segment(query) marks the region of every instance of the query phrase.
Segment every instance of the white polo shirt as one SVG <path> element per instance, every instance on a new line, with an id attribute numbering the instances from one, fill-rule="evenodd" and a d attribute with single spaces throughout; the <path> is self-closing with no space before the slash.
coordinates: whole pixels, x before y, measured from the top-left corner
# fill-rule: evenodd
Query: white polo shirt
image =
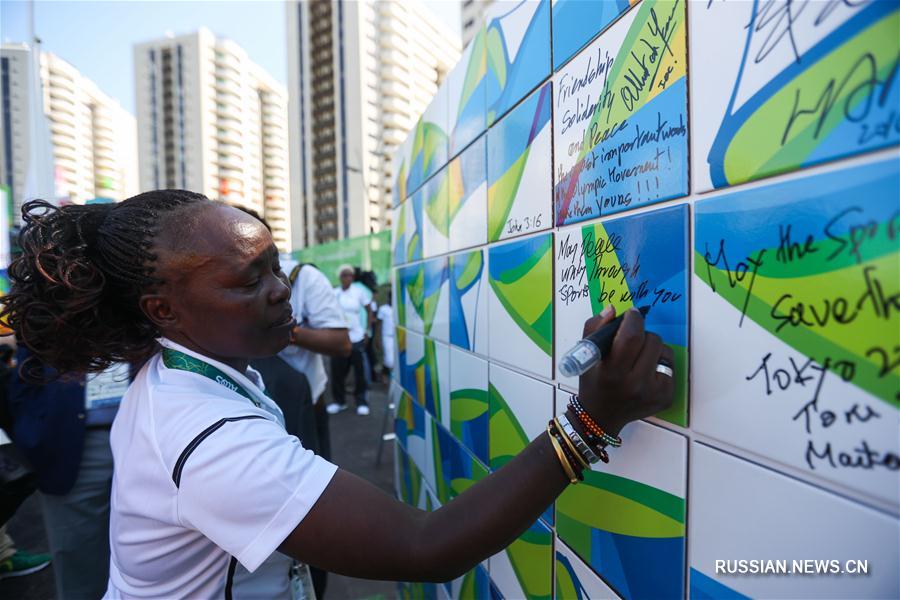
<path id="1" fill-rule="evenodd" d="M 300 270 L 292 287 L 291 303 L 295 319 L 301 326 L 316 329 L 337 329 L 347 327 L 345 320 L 330 283 L 323 273 L 311 265 L 303 265 Z M 306 375 L 310 386 L 313 401 L 317 400 L 326 389 L 328 379 L 321 354 L 294 345 L 290 345 L 279 353 L 280 357 L 297 371 Z"/>
<path id="2" fill-rule="evenodd" d="M 110 577 L 106 598 L 277 598 L 289 597 L 289 558 L 275 551 L 316 502 L 338 468 L 302 446 L 297 438 L 284 432 L 282 413 L 256 383 L 262 383 L 258 373 L 250 369 L 246 375 L 167 340 L 160 340 L 163 345 L 213 365 L 252 395 L 255 402 L 201 374 L 166 367 L 159 353 L 143 367 L 123 398 L 110 437 L 115 466 L 111 498 L 110 541 L 111 550 Z"/>
<path id="3" fill-rule="evenodd" d="M 364 311 L 369 305 L 371 301 L 371 293 L 366 288 L 366 293 L 357 286 L 352 285 L 345 290 L 340 286 L 334 287 L 334 294 L 339 304 L 344 316 L 345 325 L 348 329 L 348 333 L 351 343 L 356 343 L 362 341 L 365 335 L 365 329 L 361 321 L 360 311 Z"/>

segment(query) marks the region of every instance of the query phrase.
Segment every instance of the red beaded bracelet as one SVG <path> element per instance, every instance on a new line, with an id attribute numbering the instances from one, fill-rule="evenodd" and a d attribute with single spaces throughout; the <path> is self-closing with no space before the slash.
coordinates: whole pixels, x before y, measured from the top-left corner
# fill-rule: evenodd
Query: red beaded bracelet
<path id="1" fill-rule="evenodd" d="M 575 414 L 587 431 L 593 436 L 599 439 L 608 445 L 616 448 L 621 446 L 622 442 L 621 438 L 617 436 L 611 436 L 602 429 L 586 411 L 578 399 L 577 395 L 573 395 L 569 407 Z"/>

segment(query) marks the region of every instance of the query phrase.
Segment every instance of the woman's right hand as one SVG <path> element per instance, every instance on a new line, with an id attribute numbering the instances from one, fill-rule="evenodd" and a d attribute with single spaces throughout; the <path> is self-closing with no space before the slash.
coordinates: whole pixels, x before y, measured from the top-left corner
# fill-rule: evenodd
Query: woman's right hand
<path id="1" fill-rule="evenodd" d="M 616 435 L 629 422 L 654 415 L 670 407 L 674 397 L 674 378 L 656 370 L 657 365 L 662 362 L 674 370 L 674 355 L 672 349 L 665 345 L 657 334 L 644 331 L 644 316 L 636 309 L 630 309 L 625 315 L 613 342 L 611 352 L 579 378 L 579 399 L 590 416 L 609 434 Z M 615 318 L 615 311 L 595 316 L 584 323 L 584 338 Z"/>

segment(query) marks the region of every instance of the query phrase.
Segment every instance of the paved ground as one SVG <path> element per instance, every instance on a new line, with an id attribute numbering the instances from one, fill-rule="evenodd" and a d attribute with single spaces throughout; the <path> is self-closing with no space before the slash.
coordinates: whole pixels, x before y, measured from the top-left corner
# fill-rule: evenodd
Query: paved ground
<path id="1" fill-rule="evenodd" d="M 380 466 L 375 468 L 375 459 L 387 402 L 386 386 L 380 384 L 369 394 L 373 413 L 367 417 L 361 417 L 349 410 L 331 417 L 331 426 L 334 460 L 339 466 L 365 478 L 393 496 L 393 442 L 385 443 Z M 31 496 L 9 523 L 9 532 L 19 547 L 32 552 L 47 552 L 48 546 L 40 510 L 40 504 L 36 496 Z M 396 584 L 391 582 L 379 582 L 342 577 L 331 574 L 325 596 L 327 600 L 353 600 L 367 598 L 394 598 L 396 594 Z M 52 600 L 55 595 L 52 566 L 32 575 L 0 581 L 0 598 L 7 600 Z"/>

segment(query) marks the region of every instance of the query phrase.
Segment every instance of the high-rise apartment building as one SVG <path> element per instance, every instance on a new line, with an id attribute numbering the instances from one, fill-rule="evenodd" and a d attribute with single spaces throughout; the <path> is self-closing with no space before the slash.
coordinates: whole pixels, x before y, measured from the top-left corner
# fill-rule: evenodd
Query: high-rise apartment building
<path id="1" fill-rule="evenodd" d="M 41 106 L 48 120 L 53 150 L 53 170 L 55 199 L 81 203 L 99 197 L 121 200 L 136 193 L 138 188 L 137 174 L 136 123 L 132 116 L 69 63 L 50 53 L 40 53 L 40 68 L 42 96 L 37 104 L 30 101 L 29 72 L 33 65 L 30 48 L 22 44 L 3 45 L 1 63 L 3 117 L 0 121 L 3 143 L 0 164 L 0 180 L 11 188 L 13 200 L 19 204 L 30 191 L 25 189 L 32 132 L 29 127 L 29 112 L 34 105 Z"/>
<path id="2" fill-rule="evenodd" d="M 397 2 L 309 0 L 287 3 L 291 149 L 294 247 L 298 247 L 380 231 L 390 225 L 391 156 L 430 101 L 444 77 L 460 58 L 460 40 L 416 1 Z"/>
<path id="3" fill-rule="evenodd" d="M 180 36 L 169 36 L 134 46 L 141 189 L 180 188 L 201 192 L 209 197 L 252 208 L 266 218 L 272 228 L 274 240 L 281 251 L 290 251 L 290 183 L 287 132 L 287 93 L 283 86 L 250 59 L 245 51 L 233 41 L 218 38 L 206 29 Z"/>
<path id="4" fill-rule="evenodd" d="M 462 47 L 467 46 L 484 22 L 485 14 L 489 7 L 493 4 L 495 0 L 463 0 L 460 7 L 461 29 Z"/>

